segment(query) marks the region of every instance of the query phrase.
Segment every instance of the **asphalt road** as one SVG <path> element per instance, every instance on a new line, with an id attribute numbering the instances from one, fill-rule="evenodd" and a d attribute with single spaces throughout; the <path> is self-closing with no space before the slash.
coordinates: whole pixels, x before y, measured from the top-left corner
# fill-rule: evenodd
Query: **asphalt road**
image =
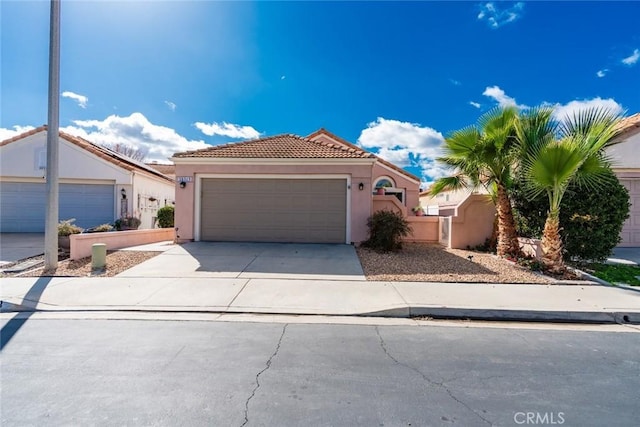
<path id="1" fill-rule="evenodd" d="M 0 412 L 2 426 L 61 425 L 317 426 L 474 426 L 507 425 L 637 426 L 640 419 L 640 333 L 415 326 L 382 326 L 183 321 L 80 320 L 41 320 L 32 318 L 20 325 L 13 320 L 2 319 L 3 334 L 21 326 L 2 351 Z"/>

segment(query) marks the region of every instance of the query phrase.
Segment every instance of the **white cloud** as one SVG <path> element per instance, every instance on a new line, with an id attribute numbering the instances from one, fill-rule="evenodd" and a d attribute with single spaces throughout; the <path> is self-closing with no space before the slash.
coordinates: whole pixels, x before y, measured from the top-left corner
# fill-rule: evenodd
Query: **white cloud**
<path id="1" fill-rule="evenodd" d="M 500 107 L 510 107 L 527 108 L 527 105 L 518 105 L 515 99 L 507 95 L 501 88 L 497 86 L 487 87 L 483 93 L 483 95 L 491 98 L 498 102 Z"/>
<path id="2" fill-rule="evenodd" d="M 11 129 L 4 128 L 0 128 L 0 141 L 4 141 L 13 137 L 29 131 L 35 128 L 34 126 L 13 126 L 13 128 Z"/>
<path id="3" fill-rule="evenodd" d="M 172 111 L 175 111 L 177 106 L 176 104 L 170 101 L 165 100 L 164 102 L 167 107 Z"/>
<path id="4" fill-rule="evenodd" d="M 462 83 L 460 81 L 453 79 L 449 79 L 449 82 L 455 86 L 460 86 Z"/>
<path id="5" fill-rule="evenodd" d="M 554 115 L 557 120 L 562 120 L 568 117 L 572 117 L 581 110 L 591 108 L 604 108 L 614 113 L 618 114 L 623 112 L 623 107 L 611 98 L 603 99 L 599 97 L 587 100 L 575 100 L 565 104 L 558 104 L 560 103 L 552 104 L 546 103 L 546 105 L 552 107 L 554 110 Z"/>
<path id="6" fill-rule="evenodd" d="M 633 52 L 633 54 L 621 60 L 622 63 L 626 65 L 631 66 L 637 63 L 640 58 L 640 50 L 636 48 Z"/>
<path id="7" fill-rule="evenodd" d="M 480 108 L 481 106 L 481 104 L 476 102 L 470 101 L 469 100 L 469 105 L 470 105 L 476 108 Z"/>
<path id="8" fill-rule="evenodd" d="M 488 25 L 493 29 L 497 29 L 508 23 L 514 22 L 521 17 L 524 7 L 524 2 L 519 2 L 510 7 L 503 9 L 498 8 L 494 2 L 489 2 L 480 5 L 480 11 L 476 18 L 479 20 L 486 20 Z"/>
<path id="9" fill-rule="evenodd" d="M 64 97 L 72 99 L 76 101 L 78 105 L 79 106 L 84 109 L 86 108 L 88 101 L 88 97 L 69 91 L 65 91 L 62 93 L 62 97 Z"/>
<path id="10" fill-rule="evenodd" d="M 257 130 L 250 126 L 244 126 L 223 122 L 220 124 L 216 122 L 209 124 L 197 122 L 193 125 L 207 136 L 212 136 L 217 135 L 226 136 L 232 138 L 252 139 L 257 138 L 261 135 Z"/>
<path id="11" fill-rule="evenodd" d="M 382 158 L 391 162 L 400 167 L 416 167 L 420 169 L 422 181 L 429 182 L 446 174 L 440 167 L 435 164 L 435 158 L 440 155 L 440 148 L 445 139 L 440 132 L 428 127 L 423 127 L 418 124 L 387 119 L 380 117 L 375 121 L 370 123 L 362 131 L 357 143 L 362 147 L 374 151 Z"/>
<path id="12" fill-rule="evenodd" d="M 596 73 L 597 77 L 601 78 L 605 76 L 609 70 L 607 69 L 604 69 L 600 70 Z"/>
<path id="13" fill-rule="evenodd" d="M 146 161 L 166 162 L 174 153 L 211 147 L 202 140 L 190 140 L 180 135 L 173 129 L 151 123 L 143 114 L 136 112 L 127 117 L 112 115 L 103 120 L 73 120 L 73 126 L 68 126 L 60 129 L 61 131 L 84 138 L 96 144 L 122 144 L 132 146 L 148 153 Z"/>

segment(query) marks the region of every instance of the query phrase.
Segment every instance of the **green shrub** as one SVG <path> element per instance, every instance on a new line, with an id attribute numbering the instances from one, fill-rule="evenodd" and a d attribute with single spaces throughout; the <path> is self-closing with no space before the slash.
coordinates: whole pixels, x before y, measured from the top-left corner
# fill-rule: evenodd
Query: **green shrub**
<path id="1" fill-rule="evenodd" d="M 110 224 L 102 224 L 95 227 L 90 228 L 85 230 L 86 233 L 103 232 L 108 232 L 113 230 L 114 226 Z"/>
<path id="2" fill-rule="evenodd" d="M 610 256 L 612 250 L 620 241 L 620 234 L 624 221 L 628 218 L 630 205 L 628 192 L 611 171 L 610 181 L 597 191 L 589 191 L 574 185 L 570 186 L 562 201 L 560 220 L 561 234 L 565 251 L 564 256 L 565 260 L 574 260 L 580 262 L 591 260 L 600 262 Z M 519 235 L 523 237 L 536 238 L 541 238 L 549 206 L 548 197 L 544 195 L 534 200 L 526 200 L 520 185 L 516 183 L 511 194 L 514 207 L 514 215 Z"/>
<path id="3" fill-rule="evenodd" d="M 369 228 L 369 239 L 362 244 L 377 251 L 384 252 L 395 251 L 401 249 L 401 238 L 407 236 L 411 231 L 410 225 L 402 215 L 388 210 L 383 210 L 374 213 L 368 220 L 367 224 Z"/>
<path id="4" fill-rule="evenodd" d="M 123 230 L 127 230 L 136 229 L 140 226 L 141 220 L 134 216 L 123 217 L 118 219 L 114 222 L 114 226 L 118 231 Z"/>
<path id="5" fill-rule="evenodd" d="M 158 222 L 160 228 L 170 228 L 174 227 L 174 206 L 164 206 L 158 210 L 157 214 L 157 218 Z"/>
<path id="6" fill-rule="evenodd" d="M 77 234 L 82 233 L 83 229 L 73 224 L 75 217 L 70 219 L 60 221 L 57 227 L 58 232 L 58 236 L 68 236 L 72 234 Z"/>

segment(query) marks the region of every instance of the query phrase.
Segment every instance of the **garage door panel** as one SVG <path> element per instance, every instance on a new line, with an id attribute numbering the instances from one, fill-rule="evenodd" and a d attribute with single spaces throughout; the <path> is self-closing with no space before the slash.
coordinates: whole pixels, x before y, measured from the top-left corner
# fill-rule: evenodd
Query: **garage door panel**
<path id="1" fill-rule="evenodd" d="M 0 231 L 5 232 L 44 232 L 45 213 L 47 200 L 46 193 L 46 184 L 40 183 L 2 182 L 0 186 Z M 68 184 L 59 184 L 59 216 L 60 220 L 76 218 L 76 224 L 84 228 L 95 226 L 100 224 L 114 222 L 114 185 Z"/>
<path id="2" fill-rule="evenodd" d="M 628 189 L 630 197 L 631 209 L 630 207 L 629 218 L 624 222 L 621 234 L 622 241 L 618 246 L 625 247 L 640 247 L 640 179 L 621 179 L 620 183 Z"/>
<path id="3" fill-rule="evenodd" d="M 202 179 L 201 220 L 201 240 L 238 241 L 344 243 L 346 232 L 346 179 Z"/>

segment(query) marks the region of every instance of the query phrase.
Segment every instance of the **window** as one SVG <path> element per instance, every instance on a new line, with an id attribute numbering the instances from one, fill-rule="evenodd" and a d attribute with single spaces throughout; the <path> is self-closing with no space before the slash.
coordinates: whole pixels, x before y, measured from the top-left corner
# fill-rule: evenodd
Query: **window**
<path id="1" fill-rule="evenodd" d="M 401 203 L 405 204 L 404 198 L 405 190 L 401 188 L 397 188 L 393 179 L 387 176 L 383 176 L 378 178 L 373 182 L 375 183 L 373 187 L 374 189 L 373 194 L 376 194 L 380 188 L 384 188 L 386 195 L 394 195 Z"/>

